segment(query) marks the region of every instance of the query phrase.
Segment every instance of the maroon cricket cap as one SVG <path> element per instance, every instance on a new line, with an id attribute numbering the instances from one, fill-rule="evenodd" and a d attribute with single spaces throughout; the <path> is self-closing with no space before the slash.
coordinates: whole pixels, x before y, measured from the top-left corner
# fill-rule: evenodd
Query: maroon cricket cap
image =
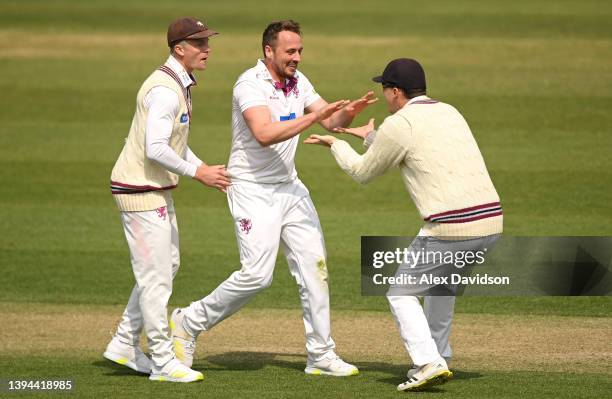
<path id="1" fill-rule="evenodd" d="M 413 59 L 403 58 L 392 60 L 385 68 L 382 75 L 372 78 L 373 82 L 381 83 L 386 86 L 402 88 L 406 90 L 415 89 L 426 89 L 426 83 L 425 74 L 423 69 L 419 62 Z"/>
<path id="2" fill-rule="evenodd" d="M 208 28 L 204 21 L 191 17 L 183 17 L 172 22 L 168 28 L 167 37 L 168 46 L 170 47 L 177 42 L 186 39 L 199 39 L 208 37 L 219 33 Z"/>

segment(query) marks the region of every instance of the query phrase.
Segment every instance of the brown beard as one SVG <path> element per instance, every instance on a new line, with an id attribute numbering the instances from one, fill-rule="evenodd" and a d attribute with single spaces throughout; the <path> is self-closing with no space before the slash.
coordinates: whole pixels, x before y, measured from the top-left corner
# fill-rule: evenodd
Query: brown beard
<path id="1" fill-rule="evenodd" d="M 294 77 L 295 73 L 291 75 L 286 74 L 285 70 L 288 68 L 288 64 L 281 68 L 278 68 L 276 64 L 274 63 L 269 63 L 271 64 L 267 64 L 269 69 L 271 66 L 274 70 L 274 71 L 278 76 L 281 81 L 281 82 L 288 78 Z"/>

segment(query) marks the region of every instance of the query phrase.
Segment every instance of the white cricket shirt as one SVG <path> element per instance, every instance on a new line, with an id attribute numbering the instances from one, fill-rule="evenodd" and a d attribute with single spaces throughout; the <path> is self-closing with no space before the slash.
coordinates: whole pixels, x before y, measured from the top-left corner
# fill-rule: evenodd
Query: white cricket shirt
<path id="1" fill-rule="evenodd" d="M 304 109 L 320 99 L 314 88 L 305 75 L 298 71 L 294 75 L 297 80 L 295 87 L 286 96 L 283 90 L 275 87 L 275 82 L 261 58 L 254 67 L 244 72 L 238 79 L 234 86 L 232 105 L 232 143 L 228 165 L 228 171 L 233 181 L 247 181 L 261 183 L 278 183 L 291 181 L 297 177 L 297 173 L 295 169 L 295 154 L 299 139 L 299 135 L 279 143 L 264 147 L 259 144 L 248 127 L 242 114 L 247 109 L 256 106 L 267 106 L 270 112 L 272 122 L 276 122 L 298 118 L 304 115 Z"/>

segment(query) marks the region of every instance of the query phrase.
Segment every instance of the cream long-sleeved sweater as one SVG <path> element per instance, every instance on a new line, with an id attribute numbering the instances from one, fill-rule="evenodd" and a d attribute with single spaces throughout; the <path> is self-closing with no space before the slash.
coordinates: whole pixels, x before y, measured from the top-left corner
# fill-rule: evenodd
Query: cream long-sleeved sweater
<path id="1" fill-rule="evenodd" d="M 391 167 L 399 166 L 406 187 L 425 223 L 421 234 L 439 237 L 461 237 L 482 236 L 501 233 L 503 229 L 503 219 L 500 200 L 491 180 L 476 142 L 466 121 L 458 111 L 450 105 L 421 96 L 413 99 L 401 109 L 386 119 L 375 134 L 374 140 L 366 140 L 366 145 L 371 142 L 365 154 L 359 156 L 346 141 L 336 140 L 330 149 L 340 167 L 354 179 L 363 184 L 384 173 Z"/>

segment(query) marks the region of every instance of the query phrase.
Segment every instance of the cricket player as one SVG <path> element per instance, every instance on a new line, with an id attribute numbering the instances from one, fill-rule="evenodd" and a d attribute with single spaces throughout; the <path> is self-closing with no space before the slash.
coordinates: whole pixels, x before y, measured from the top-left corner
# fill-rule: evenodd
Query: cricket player
<path id="1" fill-rule="evenodd" d="M 381 75 L 372 79 L 382 84 L 384 96 L 391 114 L 375 132 L 373 119 L 365 126 L 352 129 L 338 128 L 335 132 L 346 132 L 365 139 L 366 153 L 360 156 L 344 141 L 332 136 L 311 135 L 305 142 L 309 144 L 328 145 L 339 166 L 356 181 L 365 184 L 395 166 L 399 166 L 407 189 L 425 223 L 409 250 L 416 252 L 425 247 L 433 251 L 479 250 L 492 247 L 499 238 L 503 227 L 503 218 L 499 197 L 493 185 L 478 147 L 466 121 L 454 107 L 427 97 L 425 74 L 418 61 L 403 58 L 391 61 Z M 416 368 L 409 371 L 407 381 L 398 386 L 398 390 L 417 390 L 446 380 L 452 376 L 444 356 L 451 356 L 448 342 L 454 302 L 445 297 L 435 298 L 433 307 L 429 304 L 429 324 L 417 296 L 405 294 L 401 287 L 391 286 L 387 296 L 406 348 Z M 414 264 L 404 264 L 398 268 L 396 275 L 409 273 L 411 269 L 443 267 L 421 259 Z M 445 333 L 438 338 L 443 342 L 436 346 L 429 325 Z"/>
<path id="2" fill-rule="evenodd" d="M 335 345 L 331 336 L 329 301 L 325 247 L 319 219 L 307 189 L 297 176 L 294 161 L 300 133 L 316 123 L 331 131 L 336 127 L 348 126 L 355 116 L 375 100 L 371 91 L 356 101 L 342 100 L 328 104 L 316 91 L 306 76 L 297 69 L 303 48 L 299 23 L 288 20 L 271 23 L 264 31 L 262 45 L 264 57 L 239 77 L 233 89 L 232 126 L 233 134 L 228 170 L 233 183 L 227 190 L 229 207 L 234 221 L 242 268 L 232 274 L 206 297 L 172 313 L 171 324 L 177 357 L 188 365 L 192 364 L 196 338 L 200 332 L 209 330 L 249 302 L 257 293 L 271 285 L 279 245 L 283 249 L 291 272 L 298 285 L 302 307 L 308 357 L 305 372 L 309 374 L 326 374 L 336 376 L 349 376 L 359 373 L 356 367 L 343 361 L 335 352 Z"/>
<path id="3" fill-rule="evenodd" d="M 122 151 L 112 171 L 111 190 L 120 212 L 124 230 L 130 251 L 132 267 L 136 282 L 117 330 L 103 355 L 107 359 L 150 375 L 150 380 L 181 382 L 190 382 L 204 379 L 202 374 L 187 367 L 175 359 L 167 318 L 167 304 L 172 291 L 172 282 L 180 264 L 178 230 L 171 190 L 177 187 L 179 175 L 188 176 L 208 186 L 224 191 L 230 182 L 223 165 L 207 166 L 186 146 L 192 118 L 191 87 L 197 83 L 191 72 L 205 69 L 210 52 L 209 37 L 216 34 L 197 18 L 187 17 L 175 20 L 168 28 L 167 41 L 171 53 L 166 62 L 146 79 L 137 94 L 136 110 L 129 133 Z M 139 349 L 139 337 L 144 328 L 151 356 L 151 360 Z"/>

